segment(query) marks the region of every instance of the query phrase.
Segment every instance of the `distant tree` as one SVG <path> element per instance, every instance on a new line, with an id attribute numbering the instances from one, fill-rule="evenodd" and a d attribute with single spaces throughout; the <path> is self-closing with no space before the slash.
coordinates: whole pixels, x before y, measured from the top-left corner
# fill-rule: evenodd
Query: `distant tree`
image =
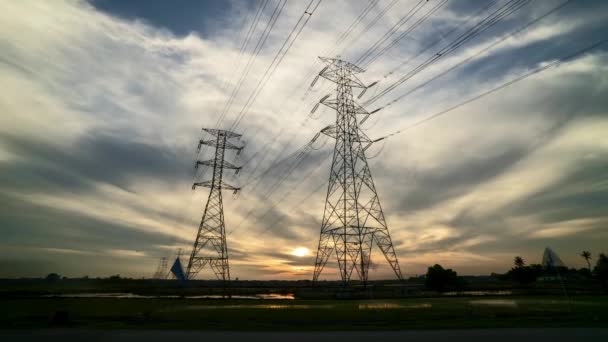
<path id="1" fill-rule="evenodd" d="M 55 282 L 60 280 L 61 278 L 61 276 L 59 274 L 55 273 L 50 273 L 44 278 L 48 281 Z"/>
<path id="2" fill-rule="evenodd" d="M 516 267 L 514 267 L 507 273 L 507 277 L 520 283 L 521 284 L 529 284 L 535 282 L 538 277 L 542 274 L 543 269 L 541 265 L 534 264 L 529 266 L 524 266 L 523 263 L 519 263 L 515 262 Z"/>
<path id="3" fill-rule="evenodd" d="M 113 275 L 108 278 L 110 280 L 117 280 L 121 279 L 120 275 Z"/>
<path id="4" fill-rule="evenodd" d="M 428 269 L 425 280 L 425 287 L 438 291 L 443 291 L 447 289 L 454 289 L 459 288 L 463 286 L 464 280 L 458 276 L 456 272 L 451 269 L 445 269 L 440 265 L 436 264 Z"/>
<path id="5" fill-rule="evenodd" d="M 525 262 L 523 258 L 519 256 L 516 256 L 514 259 L 514 265 L 519 268 L 523 267 L 525 266 Z"/>
<path id="6" fill-rule="evenodd" d="M 608 258 L 605 254 L 601 253 L 598 258 L 596 265 L 593 271 L 593 274 L 598 278 L 602 280 L 608 280 Z"/>
<path id="7" fill-rule="evenodd" d="M 589 271 L 591 271 L 591 266 L 590 262 L 591 258 L 591 254 L 590 252 L 585 250 L 581 252 L 580 256 L 585 259 L 586 263 L 587 261 Z"/>

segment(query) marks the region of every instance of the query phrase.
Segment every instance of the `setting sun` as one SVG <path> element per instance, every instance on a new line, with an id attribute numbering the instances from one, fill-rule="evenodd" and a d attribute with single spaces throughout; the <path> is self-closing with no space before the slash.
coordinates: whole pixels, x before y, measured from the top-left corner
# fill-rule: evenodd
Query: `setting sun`
<path id="1" fill-rule="evenodd" d="M 299 257 L 303 257 L 309 255 L 310 252 L 308 248 L 302 247 L 298 247 L 292 251 L 292 255 Z"/>

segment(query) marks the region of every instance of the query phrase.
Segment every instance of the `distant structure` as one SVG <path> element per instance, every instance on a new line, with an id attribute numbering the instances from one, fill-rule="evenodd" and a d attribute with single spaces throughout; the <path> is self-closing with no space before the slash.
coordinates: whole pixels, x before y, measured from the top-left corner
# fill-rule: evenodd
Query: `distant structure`
<path id="1" fill-rule="evenodd" d="M 153 276 L 151 277 L 154 279 L 167 279 L 168 275 L 168 265 L 167 258 L 163 256 L 160 260 L 156 270 Z"/>
<path id="2" fill-rule="evenodd" d="M 181 261 L 182 250 L 179 248 L 175 257 L 174 263 L 173 264 L 170 269 L 171 274 L 173 274 L 174 278 L 182 282 L 187 280 L 186 277 Z"/>
<path id="3" fill-rule="evenodd" d="M 547 247 L 546 247 L 543 254 L 542 263 L 541 263 L 543 267 L 549 268 L 562 267 L 566 267 L 565 265 L 559 257 L 551 248 Z"/>
<path id="4" fill-rule="evenodd" d="M 354 64 L 339 59 L 319 57 L 327 65 L 314 80 L 311 86 L 312 88 L 320 76 L 337 84 L 337 97 L 332 99 L 329 94 L 318 102 L 337 111 L 335 124 L 325 128 L 320 132 L 335 139 L 335 145 L 315 265 L 313 277 L 313 282 L 317 282 L 331 254 L 335 252 L 342 280 L 345 286 L 349 283 L 354 270 L 363 283 L 367 283 L 372 245 L 377 244 L 398 278 L 402 279 L 401 271 L 365 154 L 366 149 L 374 143 L 358 126 L 377 110 L 368 112 L 353 101 L 353 87 L 363 89 L 361 95 L 376 82 L 366 87 L 355 75 L 365 71 Z M 358 121 L 357 115 L 362 115 L 362 121 Z M 314 112 L 320 104 L 312 108 Z"/>
<path id="5" fill-rule="evenodd" d="M 212 180 L 194 183 L 192 187 L 193 191 L 197 187 L 206 187 L 210 188 L 209 196 L 203 212 L 202 219 L 195 239 L 186 270 L 185 279 L 193 279 L 206 265 L 211 268 L 219 280 L 230 281 L 230 275 L 224 218 L 222 195 L 222 190 L 232 190 L 235 194 L 241 189 L 222 182 L 224 169 L 234 169 L 237 174 L 241 168 L 224 160 L 226 150 L 236 150 L 238 155 L 243 147 L 235 145 L 230 139 L 239 138 L 241 135 L 225 130 L 203 128 L 202 130 L 213 137 L 208 140 L 200 139 L 198 149 L 204 144 L 215 148 L 215 159 L 204 161 L 198 161 L 194 164 L 197 169 L 200 165 L 213 167 Z"/>

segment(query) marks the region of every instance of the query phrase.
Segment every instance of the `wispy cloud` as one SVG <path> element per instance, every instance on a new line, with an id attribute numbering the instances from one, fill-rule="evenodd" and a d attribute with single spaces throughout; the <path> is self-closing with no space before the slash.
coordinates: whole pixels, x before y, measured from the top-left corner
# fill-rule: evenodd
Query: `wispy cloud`
<path id="1" fill-rule="evenodd" d="M 13 1 L 0 4 L 0 172 L 0 226 L 6 237 L 0 254 L 3 259 L 23 263 L 24 276 L 45 272 L 150 275 L 158 257 L 172 255 L 177 247 L 188 253 L 207 194 L 190 190 L 196 146 L 201 126 L 214 126 L 250 53 L 239 56 L 241 23 L 248 14 L 246 6 L 234 5 L 229 20 L 203 18 L 204 30 L 179 35 L 150 21 L 126 19 L 102 12 L 84 1 Z M 608 54 L 601 48 L 386 141 L 384 148 L 370 147 L 372 172 L 405 274 L 419 274 L 436 262 L 469 273 L 500 271 L 510 265 L 512 255 L 541 255 L 542 245 L 552 243 L 568 265 L 583 264 L 577 254 L 580 248 L 602 251 L 599 227 L 606 221 L 605 206 L 608 202 L 607 157 Z M 314 256 L 296 257 L 290 254 L 296 246 L 316 250 L 333 141 L 311 154 L 284 183 L 269 195 L 272 184 L 289 169 L 283 165 L 256 181 L 285 147 L 284 156 L 299 148 L 323 127 L 335 121 L 334 112 L 322 111 L 317 119 L 305 118 L 312 105 L 332 87 L 323 81 L 308 93 L 306 74 L 320 65 L 315 56 L 331 49 L 336 38 L 358 16 L 364 5 L 347 1 L 324 1 L 237 129 L 247 144 L 239 162 L 249 161 L 238 178 L 230 174 L 228 182 L 244 186 L 240 199 L 224 198 L 232 272 L 241 278 L 309 278 Z M 433 82 L 383 111 L 363 126 L 371 137 L 381 136 L 502 83 L 590 42 L 606 31 L 606 11 L 573 4 Z M 434 48 L 386 79 L 381 77 L 423 48 L 430 39 L 443 34 L 445 45 L 451 38 L 444 35 L 480 5 L 471 0 L 447 6 L 377 62 L 362 77 L 367 83 L 381 78 L 380 89 L 427 58 Z M 518 12 L 379 101 L 379 106 L 476 53 L 502 35 L 544 13 L 561 2 L 548 0 Z M 230 126 L 306 4 L 289 4 L 258 57 L 224 123 Z M 399 20 L 410 4 L 401 2 L 343 53 L 348 59 L 363 52 Z M 392 277 L 379 252 L 374 251 L 372 278 Z M 327 278 L 339 277 L 333 265 L 327 265 Z M 84 269 L 73 257 L 84 258 L 92 266 Z M 18 253 L 17 248 L 28 248 L 33 253 Z"/>

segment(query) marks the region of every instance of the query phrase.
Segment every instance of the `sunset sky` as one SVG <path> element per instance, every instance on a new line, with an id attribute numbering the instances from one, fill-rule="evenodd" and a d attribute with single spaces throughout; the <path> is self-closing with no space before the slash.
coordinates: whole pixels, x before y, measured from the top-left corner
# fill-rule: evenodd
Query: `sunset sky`
<path id="1" fill-rule="evenodd" d="M 329 174 L 333 141 L 322 135 L 293 173 L 277 184 L 294 163 L 287 157 L 310 141 L 317 132 L 335 121 L 335 112 L 325 107 L 308 116 L 318 99 L 335 91 L 335 84 L 320 79 L 310 92 L 308 86 L 323 65 L 316 56 L 337 56 L 354 63 L 420 1 L 416 0 L 322 0 L 249 109 L 241 111 L 310 1 L 257 0 L 253 1 L 128 1 L 114 0 L 70 1 L 0 0 L 0 277 L 43 276 L 53 271 L 70 277 L 113 275 L 150 278 L 160 257 L 173 257 L 178 249 L 189 255 L 209 189 L 190 190 L 194 179 L 207 180 L 211 173 L 200 168 L 195 176 L 194 161 L 212 158 L 210 148 L 197 156 L 196 147 L 203 127 L 214 128 L 249 59 L 253 64 L 219 128 L 228 129 L 245 112 L 235 129 L 245 147 L 240 157 L 228 152 L 227 161 L 245 166 L 238 176 L 228 171 L 225 181 L 243 189 L 238 198 L 225 191 L 224 204 L 232 277 L 243 279 L 311 279 Z M 404 276 L 426 273 L 427 266 L 437 263 L 466 275 L 508 271 L 516 254 L 530 263 L 540 263 L 544 248 L 550 246 L 569 267 L 587 267 L 579 252 L 608 253 L 608 42 L 558 65 L 423 123 L 417 123 L 546 64 L 560 59 L 608 37 L 608 2 L 599 0 L 534 0 L 368 106 L 368 110 L 385 107 L 361 126 L 372 140 L 404 128 L 408 129 L 367 149 L 370 166 Z M 492 11 L 491 2 L 498 6 L 509 1 L 450 0 L 365 68 L 358 76 L 366 84 L 379 81 L 359 102 L 363 103 L 430 57 Z M 395 278 L 379 250 L 372 251 L 371 279 Z M 431 0 L 383 44 L 389 43 L 443 0 Z M 479 51 L 564 3 L 568 4 L 484 52 Z M 258 55 L 253 52 L 276 7 L 282 9 L 266 41 L 260 42 Z M 321 279 L 339 279 L 336 261 L 332 257 Z M 242 54 L 242 45 L 259 8 L 262 14 Z M 205 269 L 198 278 L 213 278 L 213 273 Z M 357 21 L 370 2 L 373 6 Z M 442 74 L 468 57 L 466 62 Z"/>

